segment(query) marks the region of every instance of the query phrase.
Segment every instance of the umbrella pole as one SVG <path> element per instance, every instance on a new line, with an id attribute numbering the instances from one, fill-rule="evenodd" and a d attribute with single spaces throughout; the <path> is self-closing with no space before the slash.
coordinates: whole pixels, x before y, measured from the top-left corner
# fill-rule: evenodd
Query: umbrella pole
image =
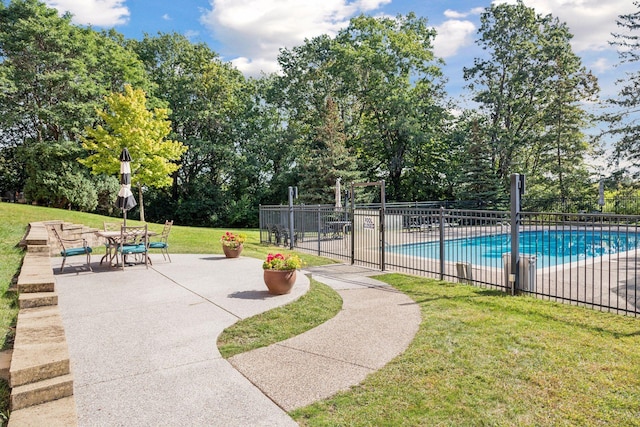
<path id="1" fill-rule="evenodd" d="M 127 227 L 126 226 L 127 212 L 127 211 L 125 208 L 123 211 L 123 226 Z"/>

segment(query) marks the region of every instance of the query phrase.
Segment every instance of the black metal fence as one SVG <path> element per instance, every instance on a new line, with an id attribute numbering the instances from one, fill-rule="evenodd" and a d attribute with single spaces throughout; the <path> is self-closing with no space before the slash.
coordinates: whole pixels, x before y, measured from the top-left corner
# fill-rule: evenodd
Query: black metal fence
<path id="1" fill-rule="evenodd" d="M 387 205 L 385 209 L 372 205 L 345 210 L 328 205 L 316 206 L 261 206 L 260 211 L 261 242 L 290 247 L 339 260 L 383 270 L 389 270 L 460 282 L 604 310 L 636 316 L 640 315 L 640 287 L 638 283 L 638 247 L 640 243 L 640 216 L 589 213 L 515 212 L 490 210 L 452 209 L 412 203 Z M 517 271 L 512 271 L 512 254 L 516 254 Z"/>
<path id="2" fill-rule="evenodd" d="M 260 218 L 261 242 L 289 247 L 294 247 L 314 252 L 319 255 L 347 261 L 351 260 L 351 249 L 345 245 L 350 244 L 349 240 L 344 238 L 350 233 L 351 214 L 344 210 L 336 210 L 333 205 L 317 205 L 311 206 L 297 205 L 292 208 L 285 206 L 260 206 Z M 294 227 L 291 227 L 291 218 L 293 218 Z"/>
<path id="3" fill-rule="evenodd" d="M 521 252 L 534 255 L 538 265 L 532 271 L 530 283 L 522 288 L 524 292 L 545 299 L 573 303 L 599 309 L 638 316 L 640 312 L 640 293 L 638 252 L 640 245 L 640 216 L 635 215 L 546 213 L 534 212 L 522 212 L 521 217 L 521 238 L 520 244 Z"/>

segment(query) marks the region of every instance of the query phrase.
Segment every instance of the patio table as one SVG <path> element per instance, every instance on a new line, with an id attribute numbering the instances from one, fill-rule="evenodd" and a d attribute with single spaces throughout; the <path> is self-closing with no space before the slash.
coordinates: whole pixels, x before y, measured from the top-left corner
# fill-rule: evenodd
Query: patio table
<path id="1" fill-rule="evenodd" d="M 107 240 L 107 247 L 105 255 L 101 258 L 100 263 L 101 265 L 107 259 L 112 266 L 113 259 L 116 255 L 116 249 L 120 246 L 120 242 L 121 232 L 117 230 L 99 230 L 95 232 L 95 236 L 101 237 Z M 152 231 L 148 231 L 146 236 L 150 237 L 158 235 L 159 233 Z"/>

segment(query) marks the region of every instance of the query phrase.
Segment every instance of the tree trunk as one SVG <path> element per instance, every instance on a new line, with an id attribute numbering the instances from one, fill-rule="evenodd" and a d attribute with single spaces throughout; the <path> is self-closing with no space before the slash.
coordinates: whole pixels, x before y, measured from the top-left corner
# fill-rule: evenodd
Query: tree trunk
<path id="1" fill-rule="evenodd" d="M 140 217 L 140 221 L 145 222 L 144 209 L 143 198 L 142 187 L 142 186 L 141 183 L 138 187 L 139 191 L 139 205 Z"/>

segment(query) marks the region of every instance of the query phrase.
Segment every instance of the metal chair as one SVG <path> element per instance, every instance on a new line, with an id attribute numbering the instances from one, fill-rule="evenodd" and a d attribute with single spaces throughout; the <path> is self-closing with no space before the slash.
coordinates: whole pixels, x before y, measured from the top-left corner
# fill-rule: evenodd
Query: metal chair
<path id="1" fill-rule="evenodd" d="M 148 256 L 148 229 L 147 225 L 142 226 L 122 226 L 120 238 L 116 256 L 116 262 L 119 254 L 120 256 L 120 261 L 124 271 L 127 256 L 142 256 L 147 270 L 150 263 Z"/>
<path id="2" fill-rule="evenodd" d="M 90 271 L 92 271 L 91 262 L 91 257 L 92 249 L 88 244 L 86 239 L 82 238 L 69 239 L 67 238 L 62 238 L 55 227 L 50 227 L 61 249 L 59 254 L 63 257 L 63 261 L 61 265 L 60 271 L 62 274 L 67 257 L 82 255 L 86 255 L 86 262 Z"/>
<path id="3" fill-rule="evenodd" d="M 164 228 L 161 235 L 159 241 L 153 241 L 149 243 L 149 249 L 159 249 L 163 255 L 163 259 L 169 259 L 169 263 L 172 261 L 168 252 L 168 238 L 173 224 L 173 220 L 169 221 L 167 220 L 165 223 Z"/>

